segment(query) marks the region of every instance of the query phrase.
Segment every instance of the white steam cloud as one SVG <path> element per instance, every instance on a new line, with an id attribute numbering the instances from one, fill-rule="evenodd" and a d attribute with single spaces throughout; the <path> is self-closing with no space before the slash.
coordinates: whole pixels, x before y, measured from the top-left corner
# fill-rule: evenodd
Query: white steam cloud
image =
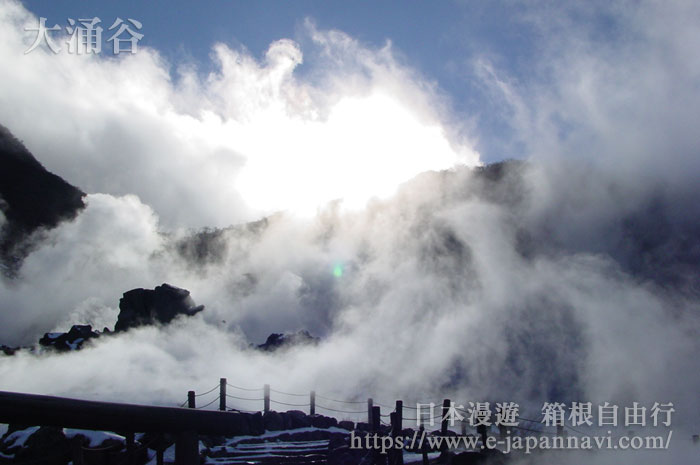
<path id="1" fill-rule="evenodd" d="M 420 171 L 479 161 L 452 121 L 438 92 L 392 58 L 391 47 L 371 51 L 341 32 L 323 32 L 307 24 L 319 70 L 313 82 L 294 75 L 303 53 L 291 40 L 273 42 L 262 62 L 220 44 L 214 47 L 218 70 L 205 78 L 185 66 L 174 81 L 154 50 L 114 61 L 39 52 L 23 56 L 26 39 L 18 30 L 35 19 L 14 2 L 0 5 L 1 119 L 47 167 L 89 192 L 86 209 L 73 221 L 53 229 L 24 262 L 18 278 L 1 282 L 0 343 L 29 343 L 45 331 L 75 323 L 114 324 L 119 296 L 128 289 L 169 283 L 189 289 L 206 311 L 163 328 L 148 327 L 97 340 L 93 346 L 67 355 L 20 354 L 0 360 L 0 389 L 174 405 L 191 389 L 208 388 L 224 375 L 234 384 L 256 387 L 268 383 L 291 392 L 317 391 L 331 396 L 413 401 L 468 400 L 517 401 L 529 407 L 543 401 L 675 402 L 678 436 L 697 434 L 699 295 L 693 267 L 673 261 L 680 251 L 672 247 L 629 257 L 624 251 L 640 252 L 624 220 L 655 204 L 637 230 L 668 234 L 697 230 L 697 132 L 688 121 L 700 121 L 698 50 L 667 33 L 669 16 L 680 38 L 697 36 L 698 9 L 683 3 L 642 3 L 632 16 L 608 8 L 620 35 L 636 39 L 613 41 L 602 49 L 571 8 L 529 8 L 523 19 L 541 27 L 542 71 L 548 79 L 519 82 L 480 56 L 474 66 L 532 156 L 531 164 L 509 168 L 500 183 L 489 182 L 465 168 L 420 175 L 391 195 L 396 186 Z M 257 224 L 224 229 L 205 249 L 207 260 L 198 261 L 187 247 L 182 226 L 225 226 L 279 208 L 316 210 L 319 202 L 341 197 L 357 208 L 376 195 L 363 209 L 345 209 L 337 202 L 326 203 L 313 217 L 279 213 Z M 301 329 L 323 337 L 321 344 L 269 355 L 247 348 L 248 341 L 261 342 L 268 333 Z M 670 283 L 647 271 L 663 269 L 676 280 Z"/>
<path id="2" fill-rule="evenodd" d="M 394 60 L 390 45 L 375 51 L 366 49 L 343 33 L 318 31 L 310 21 L 305 26 L 314 46 L 310 51 L 313 83 L 294 74 L 304 57 L 297 43 L 284 39 L 272 43 L 261 61 L 221 43 L 213 47 L 214 71 L 204 76 L 188 64 L 167 65 L 155 50 L 142 47 L 137 54 L 112 59 L 38 49 L 24 55 L 34 39 L 23 27 L 35 28 L 38 19 L 14 2 L 3 3 L 0 53 L 5 61 L 0 75 L 4 90 L 0 118 L 49 169 L 88 191 L 117 195 L 134 194 L 154 208 L 166 226 L 225 226 L 282 209 L 308 214 L 327 201 L 343 198 L 349 207 L 359 208 L 372 196 L 388 196 L 402 183 L 423 170 L 448 168 L 458 163 L 477 164 L 478 156 L 468 142 L 449 135 L 442 121 L 447 116 L 431 86 Z"/>

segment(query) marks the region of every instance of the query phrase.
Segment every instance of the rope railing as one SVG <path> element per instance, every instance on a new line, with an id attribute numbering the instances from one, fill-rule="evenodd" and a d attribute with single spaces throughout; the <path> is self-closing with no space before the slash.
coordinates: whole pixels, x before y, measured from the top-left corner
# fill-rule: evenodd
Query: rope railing
<path id="1" fill-rule="evenodd" d="M 207 407 L 220 400 L 220 398 L 218 395 L 217 397 L 208 403 L 202 406 L 198 407 L 195 408 L 199 409 L 203 409 Z"/>
<path id="2" fill-rule="evenodd" d="M 439 418 L 441 419 L 444 417 L 441 415 L 435 415 L 435 416 L 423 418 L 420 418 L 420 421 L 425 422 L 426 421 L 431 421 Z M 404 417 L 402 418 L 405 422 L 406 420 L 413 421 L 419 421 L 417 418 Z"/>
<path id="3" fill-rule="evenodd" d="M 261 388 L 249 388 L 235 385 L 222 378 L 219 385 L 199 394 L 189 391 L 188 400 L 179 405 L 181 407 L 190 406 L 195 407 L 194 398 L 208 395 L 220 389 L 219 395 L 204 405 L 195 408 L 200 409 L 205 409 L 220 400 L 219 409 L 223 411 L 247 413 L 269 412 L 271 404 L 297 408 L 309 408 L 309 413 L 314 414 L 317 410 L 347 415 L 368 415 L 368 423 L 373 415 L 371 407 L 379 407 L 379 423 L 390 426 L 383 420 L 391 417 L 396 411 L 396 407 L 374 402 L 372 398 L 365 400 L 346 399 L 345 400 L 318 394 L 311 390 L 308 394 L 290 392 L 274 389 L 267 385 Z M 421 411 L 429 413 L 425 410 L 435 411 L 427 408 L 431 403 L 420 402 L 413 406 L 409 404 L 401 404 L 402 410 L 412 410 L 417 414 L 411 417 L 402 415 L 401 422 L 414 421 L 418 424 L 432 423 L 436 420 L 446 421 L 442 413 L 425 417 L 417 415 Z M 226 407 L 226 398 L 247 402 L 264 402 L 264 409 L 258 410 L 248 410 Z M 357 410 L 331 407 L 317 403 L 317 399 L 338 404 L 355 405 L 367 405 L 368 409 Z M 226 387 L 236 390 L 253 393 L 263 391 L 264 397 L 244 397 L 226 393 Z M 287 402 L 273 398 L 270 393 L 292 397 L 310 399 L 307 403 Z M 561 433 L 538 429 L 515 425 L 510 428 L 541 434 L 556 435 Z M 517 417 L 519 421 L 530 422 L 537 425 L 542 425 L 542 422 L 524 417 Z M 433 408 L 437 408 L 441 413 L 445 402 L 432 402 Z M 470 416 L 470 412 L 451 403 L 450 407 Z M 567 425 L 561 425 L 566 428 L 580 434 L 585 434 L 580 431 Z M 382 410 L 390 413 L 381 413 Z"/>
<path id="4" fill-rule="evenodd" d="M 270 391 L 276 393 L 289 396 L 298 397 L 308 397 L 309 395 L 308 393 L 304 394 L 291 393 L 270 389 Z"/>
<path id="5" fill-rule="evenodd" d="M 264 401 L 264 398 L 245 398 L 232 395 L 228 394 L 226 394 L 226 397 L 244 401 Z"/>
<path id="6" fill-rule="evenodd" d="M 375 406 L 378 406 L 384 409 L 389 409 L 393 411 L 396 408 L 393 406 L 387 406 L 379 403 L 373 402 L 374 407 Z"/>
<path id="7" fill-rule="evenodd" d="M 229 387 L 243 391 L 253 392 L 262 391 L 265 389 L 263 388 L 246 388 L 233 385 L 227 382 L 226 385 Z"/>
<path id="8" fill-rule="evenodd" d="M 417 410 L 419 410 L 417 406 L 414 407 L 404 403 L 403 407 L 404 409 Z M 434 406 L 434 408 L 442 408 L 442 401 L 438 402 L 433 402 Z M 426 406 L 430 405 L 430 403 L 420 402 L 416 402 L 421 404 L 422 406 Z M 464 410 L 455 407 L 456 409 L 461 411 L 464 412 Z"/>
<path id="9" fill-rule="evenodd" d="M 324 409 L 325 410 L 339 413 L 354 414 L 366 414 L 368 410 L 354 411 L 349 411 L 330 408 L 326 407 L 322 405 L 316 404 L 316 408 Z"/>
<path id="10" fill-rule="evenodd" d="M 311 405 L 310 403 L 300 404 L 287 403 L 279 401 L 272 399 L 270 399 L 270 402 L 287 406 L 298 407 L 307 407 Z"/>
<path id="11" fill-rule="evenodd" d="M 218 384 L 211 389 L 203 393 L 197 394 L 195 394 L 195 397 L 198 397 L 206 395 L 211 393 L 218 389 L 219 389 L 220 386 Z"/>
<path id="12" fill-rule="evenodd" d="M 339 400 L 323 396 L 324 395 L 316 394 L 317 398 L 325 400 L 339 403 L 354 404 L 366 404 L 367 402 L 366 400 L 364 401 L 340 400 Z"/>

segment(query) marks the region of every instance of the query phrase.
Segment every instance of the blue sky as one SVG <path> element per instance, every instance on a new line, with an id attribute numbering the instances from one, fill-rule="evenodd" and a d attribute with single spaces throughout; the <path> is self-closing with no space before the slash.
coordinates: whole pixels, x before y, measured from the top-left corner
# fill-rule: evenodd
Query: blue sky
<path id="1" fill-rule="evenodd" d="M 522 157 L 522 147 L 513 141 L 507 122 L 503 121 L 474 75 L 471 63 L 477 56 L 487 56 L 498 63 L 499 67 L 523 80 L 533 71 L 533 60 L 538 51 L 537 31 L 519 16 L 523 9 L 514 3 L 441 1 L 437 2 L 413 1 L 269 1 L 211 0 L 195 2 L 185 1 L 77 1 L 48 2 L 39 0 L 26 0 L 24 5 L 36 15 L 48 18 L 47 24 L 65 25 L 67 18 L 100 17 L 104 23 L 111 23 L 117 17 L 137 19 L 143 23 L 143 45 L 154 47 L 171 62 L 195 62 L 202 73 L 211 68 L 210 54 L 213 43 L 222 42 L 234 48 L 244 47 L 255 57 L 261 57 L 272 41 L 284 38 L 294 39 L 304 48 L 306 38 L 301 30 L 305 19 L 312 19 L 320 30 L 335 29 L 345 32 L 369 48 L 380 48 L 389 40 L 393 45 L 397 59 L 421 73 L 427 80 L 435 82 L 448 99 L 458 117 L 475 118 L 481 136 L 476 144 L 485 162 Z M 304 73 L 304 64 L 295 71 Z"/>
<path id="2" fill-rule="evenodd" d="M 443 1 L 439 2 L 235 1 L 52 2 L 0 0 L 0 57 L 5 66 L 0 71 L 0 118 L 49 169 L 88 191 L 120 196 L 133 193 L 153 208 L 167 226 L 223 226 L 282 210 L 314 212 L 317 207 L 342 198 L 346 207 L 362 207 L 371 198 L 385 198 L 419 173 L 512 158 L 535 159 L 549 164 L 575 158 L 608 171 L 625 171 L 634 185 L 649 171 L 671 179 L 693 172 L 682 166 L 697 145 L 697 131 L 688 129 L 688 121 L 696 121 L 692 100 L 697 93 L 698 7 L 688 2 L 625 1 Z M 140 20 L 144 37 L 136 56 L 53 54 L 45 48 L 25 55 L 33 40 L 26 26 L 36 27 L 38 17 L 47 17 L 47 25 L 66 25 L 68 19 L 100 17 L 106 29 L 118 17 Z M 680 163 L 670 163 L 657 154 L 673 155 Z M 166 178 L 171 189 L 158 188 Z"/>

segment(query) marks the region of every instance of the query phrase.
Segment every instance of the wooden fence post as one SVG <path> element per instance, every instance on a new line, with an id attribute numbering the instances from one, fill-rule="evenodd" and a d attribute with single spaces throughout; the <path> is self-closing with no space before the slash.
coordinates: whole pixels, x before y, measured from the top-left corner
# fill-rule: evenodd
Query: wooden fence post
<path id="1" fill-rule="evenodd" d="M 377 432 L 380 430 L 381 410 L 379 406 L 373 406 L 372 408 L 372 412 L 371 427 L 373 432 Z"/>
<path id="2" fill-rule="evenodd" d="M 373 400 L 372 398 L 368 398 L 367 404 L 368 406 L 368 419 L 367 421 L 370 426 L 372 425 L 373 411 Z"/>
<path id="3" fill-rule="evenodd" d="M 403 401 L 401 400 L 397 400 L 395 404 L 396 420 L 396 426 L 398 430 L 397 436 L 398 435 L 400 435 L 402 430 L 403 430 Z"/>
<path id="4" fill-rule="evenodd" d="M 189 431 L 177 434 L 175 448 L 175 465 L 199 465 L 200 461 L 199 452 L 199 442 L 197 433 L 193 431 Z"/>
<path id="5" fill-rule="evenodd" d="M 315 391 L 311 391 L 310 394 L 310 415 L 315 415 L 316 411 L 315 410 Z"/>
<path id="6" fill-rule="evenodd" d="M 401 435 L 403 428 L 403 412 L 402 414 L 403 404 L 402 400 L 396 400 L 395 411 L 391 413 L 392 437 L 395 438 Z M 390 465 L 403 465 L 403 450 L 401 449 L 392 448 L 390 452 Z"/>
<path id="7" fill-rule="evenodd" d="M 270 385 L 265 383 L 264 388 L 264 413 L 268 413 L 270 410 Z"/>
<path id="8" fill-rule="evenodd" d="M 226 411 L 226 391 L 227 379 L 225 378 L 220 378 L 220 382 L 219 405 L 219 410 L 222 411 Z"/>
<path id="9" fill-rule="evenodd" d="M 157 439 L 155 444 L 156 448 L 156 465 L 164 465 L 164 451 L 166 448 L 166 442 L 163 433 L 158 433 Z"/>
<path id="10" fill-rule="evenodd" d="M 480 424 L 476 426 L 477 433 L 480 437 L 482 442 L 482 446 L 485 448 L 487 447 L 488 433 L 488 428 L 486 425 Z"/>
<path id="11" fill-rule="evenodd" d="M 72 463 L 75 465 L 84 465 L 84 455 L 81 437 L 75 436 L 70 440 Z"/>
<path id="12" fill-rule="evenodd" d="M 451 402 L 448 398 L 443 400 L 442 412 L 441 429 L 441 433 L 443 436 L 447 434 L 448 426 L 448 415 L 451 404 Z"/>
<path id="13" fill-rule="evenodd" d="M 425 441 L 422 446 L 420 452 L 422 456 L 422 464 L 425 465 L 429 465 L 428 450 L 427 441 Z M 419 433 L 422 437 L 425 430 L 425 429 L 423 425 L 421 425 L 419 429 Z"/>
<path id="14" fill-rule="evenodd" d="M 441 417 L 441 433 L 442 437 L 447 436 L 448 428 L 448 418 L 451 405 L 451 401 L 448 399 L 444 399 L 443 402 Z M 440 459 L 439 459 L 441 463 L 447 462 L 449 453 L 447 445 L 444 441 L 440 448 Z"/>
<path id="15" fill-rule="evenodd" d="M 195 397 L 195 391 L 188 391 L 188 408 L 196 408 Z"/>
<path id="16" fill-rule="evenodd" d="M 380 406 L 372 406 L 372 415 L 370 424 L 372 433 L 377 437 L 379 435 L 381 424 L 381 410 Z M 374 448 L 372 452 L 373 460 L 373 465 L 386 465 L 386 457 L 383 457 L 379 449 Z"/>
<path id="17" fill-rule="evenodd" d="M 135 434 L 132 432 L 127 432 L 125 438 L 126 436 L 126 448 L 127 458 L 126 463 L 129 465 L 135 465 L 135 460 L 136 456 L 135 451 Z"/>

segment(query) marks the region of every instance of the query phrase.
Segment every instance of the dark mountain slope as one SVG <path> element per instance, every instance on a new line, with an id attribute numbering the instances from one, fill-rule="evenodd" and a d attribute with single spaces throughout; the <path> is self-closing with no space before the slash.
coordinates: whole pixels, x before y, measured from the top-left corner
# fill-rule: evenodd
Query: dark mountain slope
<path id="1" fill-rule="evenodd" d="M 0 234 L 0 262 L 13 269 L 29 250 L 25 240 L 30 234 L 41 228 L 52 228 L 64 220 L 74 218 L 79 211 L 84 208 L 83 197 L 85 193 L 44 168 L 24 146 L 8 129 L 0 124 L 0 209 L 7 220 Z"/>

